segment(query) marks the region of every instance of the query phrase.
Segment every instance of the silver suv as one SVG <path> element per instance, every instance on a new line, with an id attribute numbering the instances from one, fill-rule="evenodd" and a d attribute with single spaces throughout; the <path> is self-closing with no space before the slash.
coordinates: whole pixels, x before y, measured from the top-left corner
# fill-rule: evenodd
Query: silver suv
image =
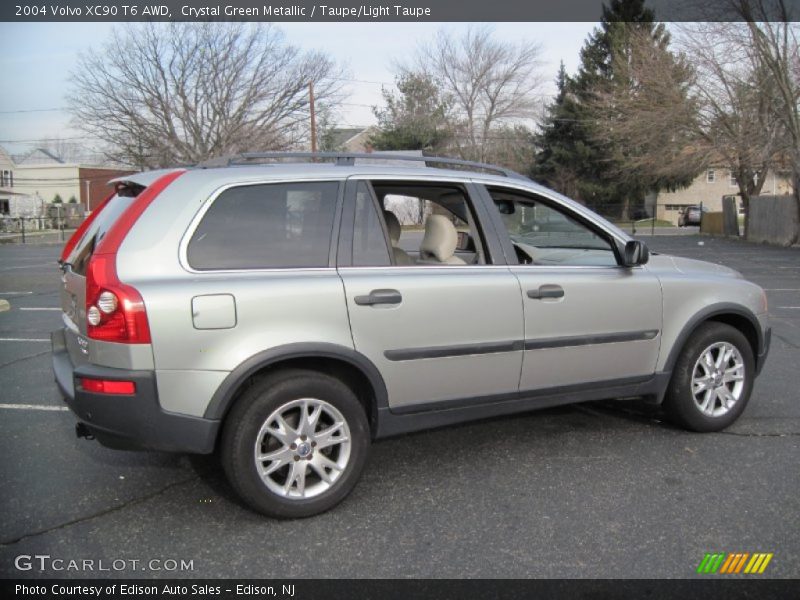
<path id="1" fill-rule="evenodd" d="M 641 396 L 660 404 L 675 423 L 695 431 L 717 431 L 729 425 L 743 412 L 771 341 L 765 292 L 732 270 L 713 264 L 656 254 L 586 208 L 515 173 L 495 167 L 446 159 L 374 164 L 382 155 L 313 155 L 289 155 L 296 163 L 275 162 L 275 154 L 249 154 L 197 167 L 139 173 L 115 181 L 115 191 L 70 240 L 62 253 L 64 328 L 52 333 L 54 375 L 65 400 L 78 417 L 77 433 L 109 445 L 197 453 L 219 451 L 226 474 L 241 498 L 258 512 L 277 517 L 307 517 L 335 506 L 354 488 L 374 439 L 476 419 L 595 399 Z"/>

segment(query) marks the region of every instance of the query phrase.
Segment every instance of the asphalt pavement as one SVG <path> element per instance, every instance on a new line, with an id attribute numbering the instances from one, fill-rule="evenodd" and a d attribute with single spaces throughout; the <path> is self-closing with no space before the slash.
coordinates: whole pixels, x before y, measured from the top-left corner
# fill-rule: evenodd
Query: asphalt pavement
<path id="1" fill-rule="evenodd" d="M 274 521 L 255 514 L 235 501 L 215 458 L 112 450 L 74 436 L 74 416 L 64 409 L 50 372 L 49 331 L 59 328 L 57 246 L 0 245 L 0 303 L 0 574 L 7 577 L 343 577 L 621 577 L 692 577 L 706 552 L 773 552 L 765 577 L 800 577 L 800 480 L 797 473 L 800 444 L 800 248 L 782 249 L 688 235 L 645 238 L 651 249 L 730 265 L 767 289 L 774 332 L 771 353 L 745 413 L 729 430 L 714 434 L 689 434 L 661 421 L 657 412 L 637 403 L 614 401 L 576 405 L 409 435 L 375 443 L 361 482 L 347 500 L 325 515 L 297 521 Z M 46 569 L 16 570 L 15 558 L 28 555 L 49 555 L 52 559 L 101 561 L 109 571 L 56 570 L 48 561 Z"/>

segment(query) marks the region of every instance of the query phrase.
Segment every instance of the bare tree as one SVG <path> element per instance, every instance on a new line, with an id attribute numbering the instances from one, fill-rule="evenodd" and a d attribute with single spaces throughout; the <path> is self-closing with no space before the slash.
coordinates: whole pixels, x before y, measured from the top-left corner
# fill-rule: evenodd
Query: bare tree
<path id="1" fill-rule="evenodd" d="M 626 176 L 624 171 L 648 173 L 655 182 L 670 175 L 684 175 L 687 183 L 701 170 L 712 165 L 724 166 L 730 169 L 737 183 L 745 216 L 745 237 L 748 233 L 750 198 L 759 194 L 769 171 L 781 153 L 782 143 L 781 124 L 773 117 L 774 91 L 769 72 L 758 59 L 746 23 L 724 22 L 706 22 L 677 25 L 676 54 L 641 36 L 634 36 L 630 55 L 622 58 L 627 62 L 616 67 L 629 73 L 625 84 L 598 90 L 596 97 L 596 107 L 600 116 L 598 132 L 608 137 L 619 150 L 616 162 L 621 168 L 620 177 Z"/>
<path id="2" fill-rule="evenodd" d="M 341 88 L 340 73 L 332 60 L 319 52 L 304 52 L 286 43 L 280 31 L 268 24 L 202 22 L 196 23 L 145 24 L 116 30 L 110 41 L 100 50 L 81 56 L 74 72 L 68 102 L 77 127 L 108 143 L 112 157 L 145 167 L 152 167 L 195 162 L 221 155 L 247 150 L 285 149 L 304 139 L 308 130 L 308 83 L 313 80 L 316 100 L 333 105 Z"/>
<path id="3" fill-rule="evenodd" d="M 760 193 L 770 169 L 774 168 L 781 155 L 784 141 L 780 122 L 774 118 L 774 84 L 772 76 L 759 59 L 746 23 L 709 23 L 684 26 L 681 41 L 697 72 L 696 90 L 701 104 L 701 135 L 713 152 L 712 157 L 724 163 L 735 176 L 745 216 L 745 238 L 749 232 L 749 215 L 750 199 Z"/>
<path id="4" fill-rule="evenodd" d="M 532 42 L 512 43 L 495 40 L 490 29 L 472 27 L 460 38 L 440 30 L 433 42 L 421 47 L 414 63 L 400 66 L 401 73 L 418 73 L 436 83 L 451 110 L 450 128 L 454 133 L 453 138 L 454 150 L 462 158 L 483 161 L 490 160 L 493 132 L 500 126 L 513 126 L 534 116 L 541 102 L 540 90 L 542 79 L 539 73 L 540 46 Z"/>
<path id="5" fill-rule="evenodd" d="M 760 70 L 767 78 L 768 89 L 772 95 L 767 108 L 770 115 L 780 127 L 783 134 L 783 144 L 780 149 L 781 155 L 789 164 L 792 170 L 794 193 L 800 215 L 800 26 L 796 21 L 800 15 L 791 13 L 786 0 L 733 0 L 738 13 L 745 19 L 755 60 Z"/>

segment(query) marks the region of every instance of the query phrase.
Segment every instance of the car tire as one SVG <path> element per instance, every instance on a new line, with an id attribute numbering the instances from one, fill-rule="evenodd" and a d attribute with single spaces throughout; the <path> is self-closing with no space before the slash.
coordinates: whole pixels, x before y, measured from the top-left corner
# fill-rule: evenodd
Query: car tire
<path id="1" fill-rule="evenodd" d="M 322 513 L 342 501 L 356 485 L 364 466 L 370 446 L 370 431 L 364 407 L 350 388 L 337 378 L 317 372 L 291 369 L 261 378 L 244 391 L 225 420 L 220 446 L 223 468 L 233 488 L 245 503 L 262 514 L 278 518 L 302 518 Z"/>
<path id="2" fill-rule="evenodd" d="M 676 424 L 691 431 L 704 432 L 719 431 L 731 425 L 743 412 L 751 394 L 755 373 L 755 363 L 752 349 L 749 342 L 742 332 L 727 324 L 716 322 L 708 322 L 703 324 L 692 334 L 676 361 L 663 405 L 667 416 Z"/>

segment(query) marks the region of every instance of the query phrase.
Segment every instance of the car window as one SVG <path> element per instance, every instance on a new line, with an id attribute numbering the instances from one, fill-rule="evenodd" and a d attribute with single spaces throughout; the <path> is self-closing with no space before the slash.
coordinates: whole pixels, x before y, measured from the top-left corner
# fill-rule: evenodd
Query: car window
<path id="1" fill-rule="evenodd" d="M 612 244 L 607 236 L 593 229 L 573 216 L 567 211 L 538 198 L 498 189 L 489 189 L 507 232 L 515 247 L 519 261 L 524 264 L 537 265 L 594 266 L 614 266 L 618 265 Z"/>
<path id="2" fill-rule="evenodd" d="M 298 182 L 292 183 L 251 185 L 234 187 L 224 191 L 214 200 L 195 230 L 187 247 L 187 259 L 190 266 L 197 270 L 329 267 L 329 252 L 338 191 L 338 182 Z"/>
<path id="3" fill-rule="evenodd" d="M 85 275 L 89 260 L 99 244 L 113 225 L 122 214 L 136 200 L 134 195 L 116 194 L 106 204 L 76 244 L 66 262 L 72 265 L 73 272 L 80 275 Z"/>
<path id="4" fill-rule="evenodd" d="M 396 258 L 399 254 L 405 260 L 402 264 L 429 265 L 446 264 L 456 266 L 467 264 L 486 264 L 488 258 L 483 250 L 484 245 L 478 222 L 475 218 L 468 192 L 463 186 L 443 183 L 404 181 L 371 181 L 372 185 L 384 214 L 391 213 L 391 217 L 400 225 L 399 238 L 392 241 Z M 451 254 L 448 248 L 447 256 L 441 255 L 434 257 L 426 256 L 422 248 L 430 218 L 435 215 L 441 221 L 441 216 L 451 224 L 456 233 L 458 242 Z"/>
<path id="5" fill-rule="evenodd" d="M 376 201 L 371 190 L 366 182 L 360 182 L 357 188 L 353 245 L 353 266 L 390 266 L 391 262 L 385 235 L 378 213 Z"/>

